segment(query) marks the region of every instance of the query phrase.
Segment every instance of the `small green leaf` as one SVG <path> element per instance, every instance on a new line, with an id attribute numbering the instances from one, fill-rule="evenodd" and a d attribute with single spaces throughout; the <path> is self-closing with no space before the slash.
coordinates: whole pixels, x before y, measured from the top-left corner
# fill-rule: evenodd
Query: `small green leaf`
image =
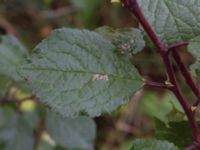
<path id="1" fill-rule="evenodd" d="M 182 149 L 187 146 L 192 144 L 193 143 L 193 139 L 192 135 L 188 121 L 174 122 L 169 122 L 167 125 L 158 120 L 156 120 L 156 130 L 155 137 L 160 140 L 166 140 L 172 142 L 176 145 L 180 147 Z"/>
<path id="2" fill-rule="evenodd" d="M 52 112 L 48 112 L 47 115 L 46 121 L 46 125 L 47 131 L 53 139 L 54 140 L 55 140 L 57 144 L 62 146 L 63 147 L 73 149 L 79 149 L 92 150 L 94 145 L 94 141 L 96 134 L 96 128 L 95 124 L 93 120 L 86 117 L 80 117 L 72 119 L 70 118 L 65 118 L 58 114 Z"/>
<path id="3" fill-rule="evenodd" d="M 166 141 L 154 140 L 149 140 L 138 139 L 134 140 L 134 141 L 130 149 L 131 150 L 178 150 L 178 148 L 172 143 Z"/>
<path id="4" fill-rule="evenodd" d="M 22 115 L 20 115 L 16 113 L 12 110 L 8 108 L 0 108 L 0 143 L 4 144 L 2 148 L 1 146 L 1 150 L 33 150 L 34 144 L 34 139 L 33 130 L 36 126 L 38 123 L 38 116 L 34 113 L 26 113 Z"/>
<path id="5" fill-rule="evenodd" d="M 145 93 L 140 103 L 138 108 L 143 112 L 144 112 L 148 115 L 154 118 L 156 118 L 160 120 L 165 123 L 167 123 L 170 121 L 174 121 L 174 120 L 178 121 L 179 120 L 181 121 L 185 119 L 185 114 L 181 106 L 176 98 L 173 94 L 169 93 L 164 94 L 162 97 L 157 95 L 156 94 L 151 92 L 152 93 Z"/>
<path id="6" fill-rule="evenodd" d="M 168 43 L 168 44 L 173 43 L 180 41 L 189 40 L 200 34 L 200 18 L 198 17 L 200 13 L 200 5 L 199 0 L 146 0 L 138 0 L 139 3 L 146 17 L 155 30 L 162 40 Z"/>
<path id="7" fill-rule="evenodd" d="M 37 96 L 44 102 L 57 111 L 66 116 L 77 116 L 81 114 L 86 114 L 90 116 L 98 116 L 106 112 L 110 112 L 114 110 L 119 106 L 128 102 L 129 97 L 141 87 L 143 82 L 137 71 L 127 59 L 116 54 L 116 48 L 112 43 L 105 39 L 97 33 L 85 30 L 79 30 L 62 28 L 55 31 L 46 39 L 35 48 L 34 52 L 25 64 L 21 67 L 21 74 L 29 81 L 30 85 Z"/>
<path id="8" fill-rule="evenodd" d="M 106 26 L 95 29 L 97 30 L 95 31 L 100 34 L 107 39 L 112 42 L 112 44 L 116 46 L 118 48 L 119 52 L 123 54 L 126 53 L 131 54 L 135 54 L 141 51 L 145 47 L 145 43 L 143 39 L 143 37 L 140 31 L 141 30 L 139 30 L 135 28 L 126 28 L 116 29 Z"/>

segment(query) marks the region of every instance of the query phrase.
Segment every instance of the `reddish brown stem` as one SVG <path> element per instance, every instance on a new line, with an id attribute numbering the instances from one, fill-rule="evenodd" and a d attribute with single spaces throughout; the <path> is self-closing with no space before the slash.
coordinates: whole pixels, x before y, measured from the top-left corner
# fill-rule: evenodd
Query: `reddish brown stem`
<path id="1" fill-rule="evenodd" d="M 190 87 L 195 95 L 196 95 L 198 99 L 194 104 L 194 106 L 197 106 L 198 105 L 200 101 L 199 102 L 200 98 L 200 92 L 197 86 L 193 80 L 191 75 L 190 73 L 182 61 L 177 51 L 178 50 L 174 48 L 173 47 L 172 52 L 174 59 L 176 62 L 181 72 L 184 77 L 186 82 Z"/>
<path id="2" fill-rule="evenodd" d="M 195 117 L 190 107 L 189 103 L 188 103 L 183 95 L 177 82 L 175 74 L 171 63 L 167 52 L 168 51 L 168 47 L 163 43 L 162 43 L 160 39 L 154 31 L 149 23 L 145 17 L 139 6 L 137 2 L 137 0 L 122 0 L 122 2 L 126 8 L 128 8 L 137 18 L 140 24 L 141 24 L 151 40 L 158 49 L 162 57 L 163 61 L 165 65 L 169 80 L 173 86 L 172 89 L 173 92 L 176 96 L 183 108 L 188 118 L 190 126 L 191 126 L 194 139 L 199 145 L 200 143 L 200 139 L 199 130 L 197 124 L 195 120 Z"/>
<path id="3" fill-rule="evenodd" d="M 145 81 L 145 86 L 147 86 L 159 88 L 167 89 L 170 87 L 166 85 L 167 84 L 161 83 L 150 81 Z"/>
<path id="4" fill-rule="evenodd" d="M 176 62 L 179 68 L 182 73 L 183 77 L 184 75 L 185 80 L 192 90 L 195 95 L 197 96 L 197 100 L 193 103 L 193 106 L 198 106 L 200 103 L 200 92 L 198 88 L 198 87 L 193 80 L 191 75 L 188 70 L 185 66 L 180 57 L 177 51 L 177 48 L 184 47 L 182 46 L 186 46 L 190 43 L 183 41 L 181 42 L 180 42 L 173 44 L 169 46 L 168 45 L 168 49 L 172 51 L 174 59 Z"/>
<path id="5" fill-rule="evenodd" d="M 168 46 L 168 49 L 171 50 L 185 46 L 189 45 L 187 44 L 189 43 L 185 41 L 181 41 L 181 42 L 176 43 Z"/>
<path id="6" fill-rule="evenodd" d="M 192 106 L 197 107 L 200 103 L 200 99 L 198 98 L 193 104 Z"/>

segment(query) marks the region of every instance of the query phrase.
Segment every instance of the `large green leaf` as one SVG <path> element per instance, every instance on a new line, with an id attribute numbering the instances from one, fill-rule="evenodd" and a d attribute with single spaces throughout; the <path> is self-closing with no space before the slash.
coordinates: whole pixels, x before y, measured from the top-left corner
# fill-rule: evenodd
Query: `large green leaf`
<path id="1" fill-rule="evenodd" d="M 55 142 L 59 145 L 63 146 L 62 147 L 75 149 L 82 149 L 89 150 L 93 149 L 94 140 L 96 135 L 96 128 L 95 124 L 92 119 L 85 117 L 81 117 L 70 119 L 72 118 L 65 118 L 62 116 L 58 114 L 52 112 L 48 112 L 46 120 L 46 125 L 47 131 Z"/>
<path id="2" fill-rule="evenodd" d="M 0 143 L 4 146 L 0 148 L 2 149 L 0 150 L 33 150 L 34 141 L 34 137 L 33 130 L 37 125 L 38 121 L 38 118 L 36 114 L 31 112 L 21 115 L 18 114 L 12 110 L 7 108 L 1 108 L 0 111 Z"/>
<path id="3" fill-rule="evenodd" d="M 193 66 L 192 64 L 191 70 L 192 68 L 193 74 L 194 72 L 197 78 L 199 82 L 200 80 L 200 52 L 199 54 L 200 46 L 200 36 L 198 36 L 196 37 L 190 41 L 188 48 L 189 52 L 196 58 L 196 62 Z"/>
<path id="4" fill-rule="evenodd" d="M 0 42 L 0 74 L 3 75 L 4 75 L 14 80 L 18 81 L 20 78 L 18 75 L 17 70 L 17 66 L 19 66 L 22 61 L 23 61 L 27 51 L 26 50 L 22 44 L 14 37 L 10 35 L 5 35 L 7 36 L 0 36 L 1 41 Z"/>
<path id="5" fill-rule="evenodd" d="M 135 28 L 125 28 L 115 29 L 107 26 L 103 26 L 103 27 L 98 28 L 97 27 L 96 32 L 100 34 L 107 39 L 112 42 L 112 44 L 116 46 L 119 50 L 120 53 L 122 54 L 126 53 L 131 54 L 136 54 L 136 53 L 141 51 L 145 47 L 145 43 L 143 39 L 143 37 L 140 31 L 141 30 L 139 30 Z"/>
<path id="6" fill-rule="evenodd" d="M 163 123 L 158 120 L 156 122 L 156 138 L 162 140 L 166 140 L 172 142 L 181 148 L 187 147 L 188 146 L 192 144 L 193 140 L 192 134 L 190 129 L 191 129 L 188 122 L 187 121 L 175 122 L 171 122 L 166 126 L 167 125 Z"/>
<path id="7" fill-rule="evenodd" d="M 200 1 L 198 0 L 138 0 L 143 11 L 146 17 L 157 33 L 161 38 L 164 41 L 168 43 L 173 43 L 178 41 L 187 40 L 188 40 L 194 37 L 200 33 L 200 19 L 199 15 L 200 11 Z"/>
<path id="8" fill-rule="evenodd" d="M 57 111 L 66 116 L 76 116 L 80 114 L 87 114 L 90 116 L 98 116 L 105 112 L 110 112 L 128 101 L 130 95 L 132 94 L 140 88 L 142 84 L 142 80 L 136 70 L 126 58 L 116 54 L 116 47 L 96 33 L 91 31 L 70 29 L 63 28 L 55 31 L 46 39 L 42 43 L 37 46 L 29 60 L 21 67 L 21 74 L 28 80 L 34 91 L 39 98 Z"/>
<path id="9" fill-rule="evenodd" d="M 147 140 L 138 139 L 134 140 L 134 141 L 130 149 L 131 150 L 178 150 L 178 148 L 172 143 L 166 142 L 168 141 L 152 140 Z"/>

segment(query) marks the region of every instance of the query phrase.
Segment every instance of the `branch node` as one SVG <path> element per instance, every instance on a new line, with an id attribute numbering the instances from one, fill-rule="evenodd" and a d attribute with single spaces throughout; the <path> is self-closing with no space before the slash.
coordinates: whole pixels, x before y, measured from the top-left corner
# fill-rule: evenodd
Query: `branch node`
<path id="1" fill-rule="evenodd" d="M 196 112 L 197 106 L 191 106 L 191 110 L 194 112 L 195 110 Z"/>
<path id="2" fill-rule="evenodd" d="M 182 42 L 175 43 L 168 46 L 168 49 L 171 50 L 179 48 L 185 46 L 187 46 L 189 43 L 185 41 L 180 41 Z"/>
<path id="3" fill-rule="evenodd" d="M 174 87 L 174 83 L 173 85 L 169 80 L 166 80 L 165 83 L 166 86 L 171 89 L 172 88 Z"/>
<path id="4" fill-rule="evenodd" d="M 165 83 L 162 83 L 150 81 L 144 79 L 144 83 L 145 81 L 144 86 L 147 86 L 154 87 L 162 89 L 167 89 L 168 88 Z"/>

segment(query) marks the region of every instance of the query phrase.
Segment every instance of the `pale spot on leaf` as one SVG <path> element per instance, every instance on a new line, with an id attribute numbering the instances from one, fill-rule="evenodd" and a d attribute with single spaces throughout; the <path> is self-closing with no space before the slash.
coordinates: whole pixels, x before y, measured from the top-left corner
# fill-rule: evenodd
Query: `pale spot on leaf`
<path id="1" fill-rule="evenodd" d="M 93 81 L 100 81 L 98 80 L 108 81 L 109 79 L 108 75 L 95 74 L 93 77 Z"/>

